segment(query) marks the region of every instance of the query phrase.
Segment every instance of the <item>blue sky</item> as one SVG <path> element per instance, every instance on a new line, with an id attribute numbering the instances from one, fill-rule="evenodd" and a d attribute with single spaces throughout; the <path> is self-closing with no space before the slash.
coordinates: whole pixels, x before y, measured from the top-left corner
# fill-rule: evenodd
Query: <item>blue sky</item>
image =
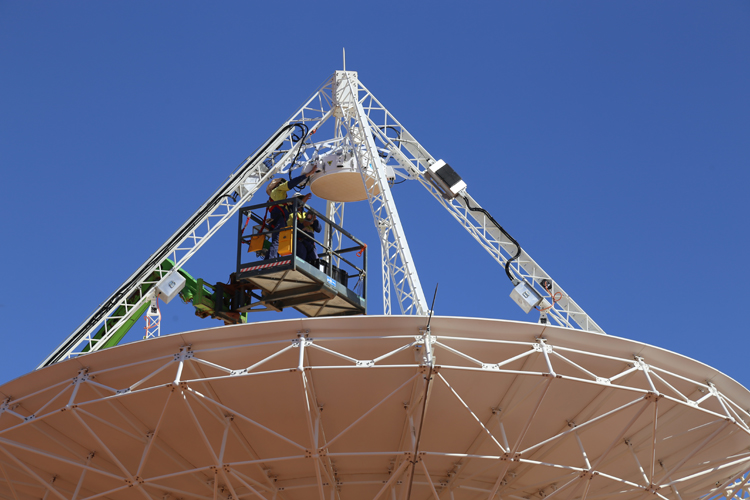
<path id="1" fill-rule="evenodd" d="M 667 348 L 718 368 L 747 386 L 746 353 L 750 272 L 747 265 L 750 138 L 750 2 L 328 2 L 15 2 L 0 0 L 0 187 L 3 284 L 0 288 L 1 384 L 33 369 L 190 216 L 237 165 L 278 128 L 333 71 L 341 68 L 341 49 L 346 46 L 348 70 L 358 70 L 360 79 L 433 156 L 447 160 L 464 179 L 470 192 L 607 333 Z M 393 191 L 426 294 L 429 298 L 439 282 L 436 314 L 537 321 L 509 299 L 511 287 L 502 270 L 418 185 L 398 185 Z M 234 224 L 228 226 L 189 262 L 188 271 L 209 281 L 225 281 L 234 264 Z M 163 308 L 163 334 L 218 325 L 219 321 L 195 319 L 192 308 L 176 301 Z M 349 205 L 351 232 L 377 245 L 365 202 Z M 377 272 L 369 284 L 370 313 L 383 311 Z M 299 316 L 293 313 L 257 315 L 257 321 Z M 371 252 L 370 269 L 377 269 L 377 252 Z"/>

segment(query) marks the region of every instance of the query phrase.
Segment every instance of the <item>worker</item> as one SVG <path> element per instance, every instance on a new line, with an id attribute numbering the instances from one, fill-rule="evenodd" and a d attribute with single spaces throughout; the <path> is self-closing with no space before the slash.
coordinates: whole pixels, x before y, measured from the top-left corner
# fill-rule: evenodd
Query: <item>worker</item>
<path id="1" fill-rule="evenodd" d="M 300 198 L 296 214 L 298 231 L 296 246 L 296 255 L 304 260 L 313 266 L 317 266 L 317 254 L 315 250 L 314 232 L 321 232 L 321 225 L 316 216 L 313 212 L 305 210 L 304 206 L 310 194 Z M 294 220 L 295 214 L 290 214 L 288 218 L 287 225 L 292 227 Z M 304 232 L 306 234 L 299 234 Z"/>
<path id="2" fill-rule="evenodd" d="M 279 183 L 276 179 L 270 183 L 267 191 L 270 197 L 270 201 L 280 201 L 286 199 L 288 191 L 297 186 L 315 173 L 315 169 L 287 181 L 282 179 Z M 287 203 L 281 203 L 271 207 L 269 211 L 270 215 L 269 230 L 276 230 L 285 227 L 291 210 Z M 278 257 L 279 239 L 279 232 L 272 233 L 271 247 L 265 259 L 274 259 Z M 311 196 L 309 193 L 304 199 L 303 203 L 307 202 Z"/>

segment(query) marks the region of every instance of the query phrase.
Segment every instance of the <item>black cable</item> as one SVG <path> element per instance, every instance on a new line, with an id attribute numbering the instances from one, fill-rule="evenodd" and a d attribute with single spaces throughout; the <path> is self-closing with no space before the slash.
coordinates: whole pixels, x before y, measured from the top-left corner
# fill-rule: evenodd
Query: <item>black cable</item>
<path id="1" fill-rule="evenodd" d="M 435 290 L 431 307 L 429 313 L 428 321 L 426 327 L 427 332 L 429 332 L 430 325 L 432 314 L 433 316 L 434 306 L 438 289 L 439 283 L 437 283 L 436 286 Z"/>
<path id="2" fill-rule="evenodd" d="M 397 136 L 396 140 L 400 141 L 401 139 L 401 131 L 397 128 L 393 126 L 389 125 L 385 125 L 387 126 L 379 126 L 378 128 L 383 131 L 387 138 L 387 129 L 390 129 L 396 132 Z"/>
<path id="3" fill-rule="evenodd" d="M 383 134 L 388 141 L 390 141 L 393 139 L 387 136 L 387 129 L 394 130 L 397 136 L 395 139 L 397 141 L 401 141 L 401 133 L 399 129 L 393 126 L 388 125 L 386 126 L 381 126 L 377 127 L 383 132 Z M 378 154 L 381 158 L 385 158 L 389 156 L 381 152 L 379 147 L 378 150 Z"/>
<path id="4" fill-rule="evenodd" d="M 305 141 L 309 136 L 309 127 L 305 124 L 300 122 L 293 125 L 300 128 L 302 132 L 302 136 L 301 137 L 293 133 L 290 138 L 291 142 L 294 144 L 299 144 L 298 150 L 292 162 L 291 162 L 288 174 L 290 182 L 292 179 L 292 171 L 297 162 L 300 155 Z M 300 186 L 295 186 L 294 189 L 295 191 L 299 192 L 306 187 L 307 183 L 307 178 Z"/>
<path id="5" fill-rule="evenodd" d="M 396 133 L 397 137 L 395 140 L 401 142 L 401 131 L 397 128 L 393 126 L 387 125 L 385 126 L 380 126 L 378 127 L 383 133 L 387 139 L 391 140 L 391 138 L 387 136 L 387 129 L 391 129 Z M 400 184 L 410 179 L 404 179 L 398 182 L 391 182 L 390 185 L 393 186 Z M 388 156 L 387 154 L 383 154 L 379 149 L 377 154 L 382 158 L 387 158 Z"/>
<path id="6" fill-rule="evenodd" d="M 517 251 L 515 255 L 505 262 L 505 271 L 510 280 L 515 284 L 517 278 L 511 274 L 510 267 L 511 262 L 517 259 L 521 253 L 521 248 L 518 242 L 493 218 L 491 214 L 484 209 L 481 208 L 471 207 L 467 197 L 463 195 L 463 199 L 467 207 L 470 211 L 481 212 L 513 243 L 517 247 Z"/>

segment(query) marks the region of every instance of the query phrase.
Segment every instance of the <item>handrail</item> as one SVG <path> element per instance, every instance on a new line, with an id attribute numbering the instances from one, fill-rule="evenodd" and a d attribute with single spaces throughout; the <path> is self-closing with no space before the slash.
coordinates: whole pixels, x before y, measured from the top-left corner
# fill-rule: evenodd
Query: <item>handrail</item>
<path id="1" fill-rule="evenodd" d="M 267 229 L 259 233 L 245 234 L 240 234 L 238 245 L 249 244 L 252 237 L 271 235 L 292 229 L 292 235 L 295 246 L 297 238 L 300 234 L 321 246 L 322 252 L 328 255 L 327 262 L 332 263 L 332 255 L 351 266 L 361 277 L 366 274 L 365 266 L 360 267 L 341 255 L 354 251 L 366 251 L 366 244 L 337 224 L 307 204 L 300 205 L 300 199 L 296 198 L 277 200 L 245 207 L 240 209 L 240 227 L 243 227 L 243 218 L 252 220 L 257 223 L 260 218 L 252 211 L 272 207 L 284 204 L 291 204 L 291 213 L 297 213 L 300 208 L 304 208 L 326 223 L 328 227 L 334 229 L 353 241 L 356 245 L 343 249 L 335 250 L 306 232 L 298 228 L 294 218 L 294 224 L 274 229 Z M 328 264 L 326 274 L 331 277 L 333 266 Z M 238 259 L 238 271 L 241 266 L 240 259 Z M 296 248 L 292 250 L 296 252 Z"/>

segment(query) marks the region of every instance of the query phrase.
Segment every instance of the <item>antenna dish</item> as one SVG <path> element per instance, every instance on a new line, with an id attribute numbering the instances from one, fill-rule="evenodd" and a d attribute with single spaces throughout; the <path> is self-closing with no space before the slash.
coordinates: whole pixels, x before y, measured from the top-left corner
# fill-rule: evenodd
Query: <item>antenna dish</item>
<path id="1" fill-rule="evenodd" d="M 362 316 L 253 323 L 177 334 L 103 350 L 36 371 L 1 386 L 0 393 L 14 396 L 0 401 L 1 464 L 7 474 L 0 484 L 1 498 L 218 498 L 278 498 L 286 500 L 403 498 L 410 484 L 413 498 L 538 498 L 561 492 L 560 498 L 640 498 L 646 491 L 659 491 L 661 498 L 676 500 L 720 494 L 750 467 L 747 404 L 750 393 L 733 380 L 708 366 L 668 351 L 626 339 L 558 327 L 507 321 L 433 316 L 429 333 L 424 331 L 425 316 Z"/>

